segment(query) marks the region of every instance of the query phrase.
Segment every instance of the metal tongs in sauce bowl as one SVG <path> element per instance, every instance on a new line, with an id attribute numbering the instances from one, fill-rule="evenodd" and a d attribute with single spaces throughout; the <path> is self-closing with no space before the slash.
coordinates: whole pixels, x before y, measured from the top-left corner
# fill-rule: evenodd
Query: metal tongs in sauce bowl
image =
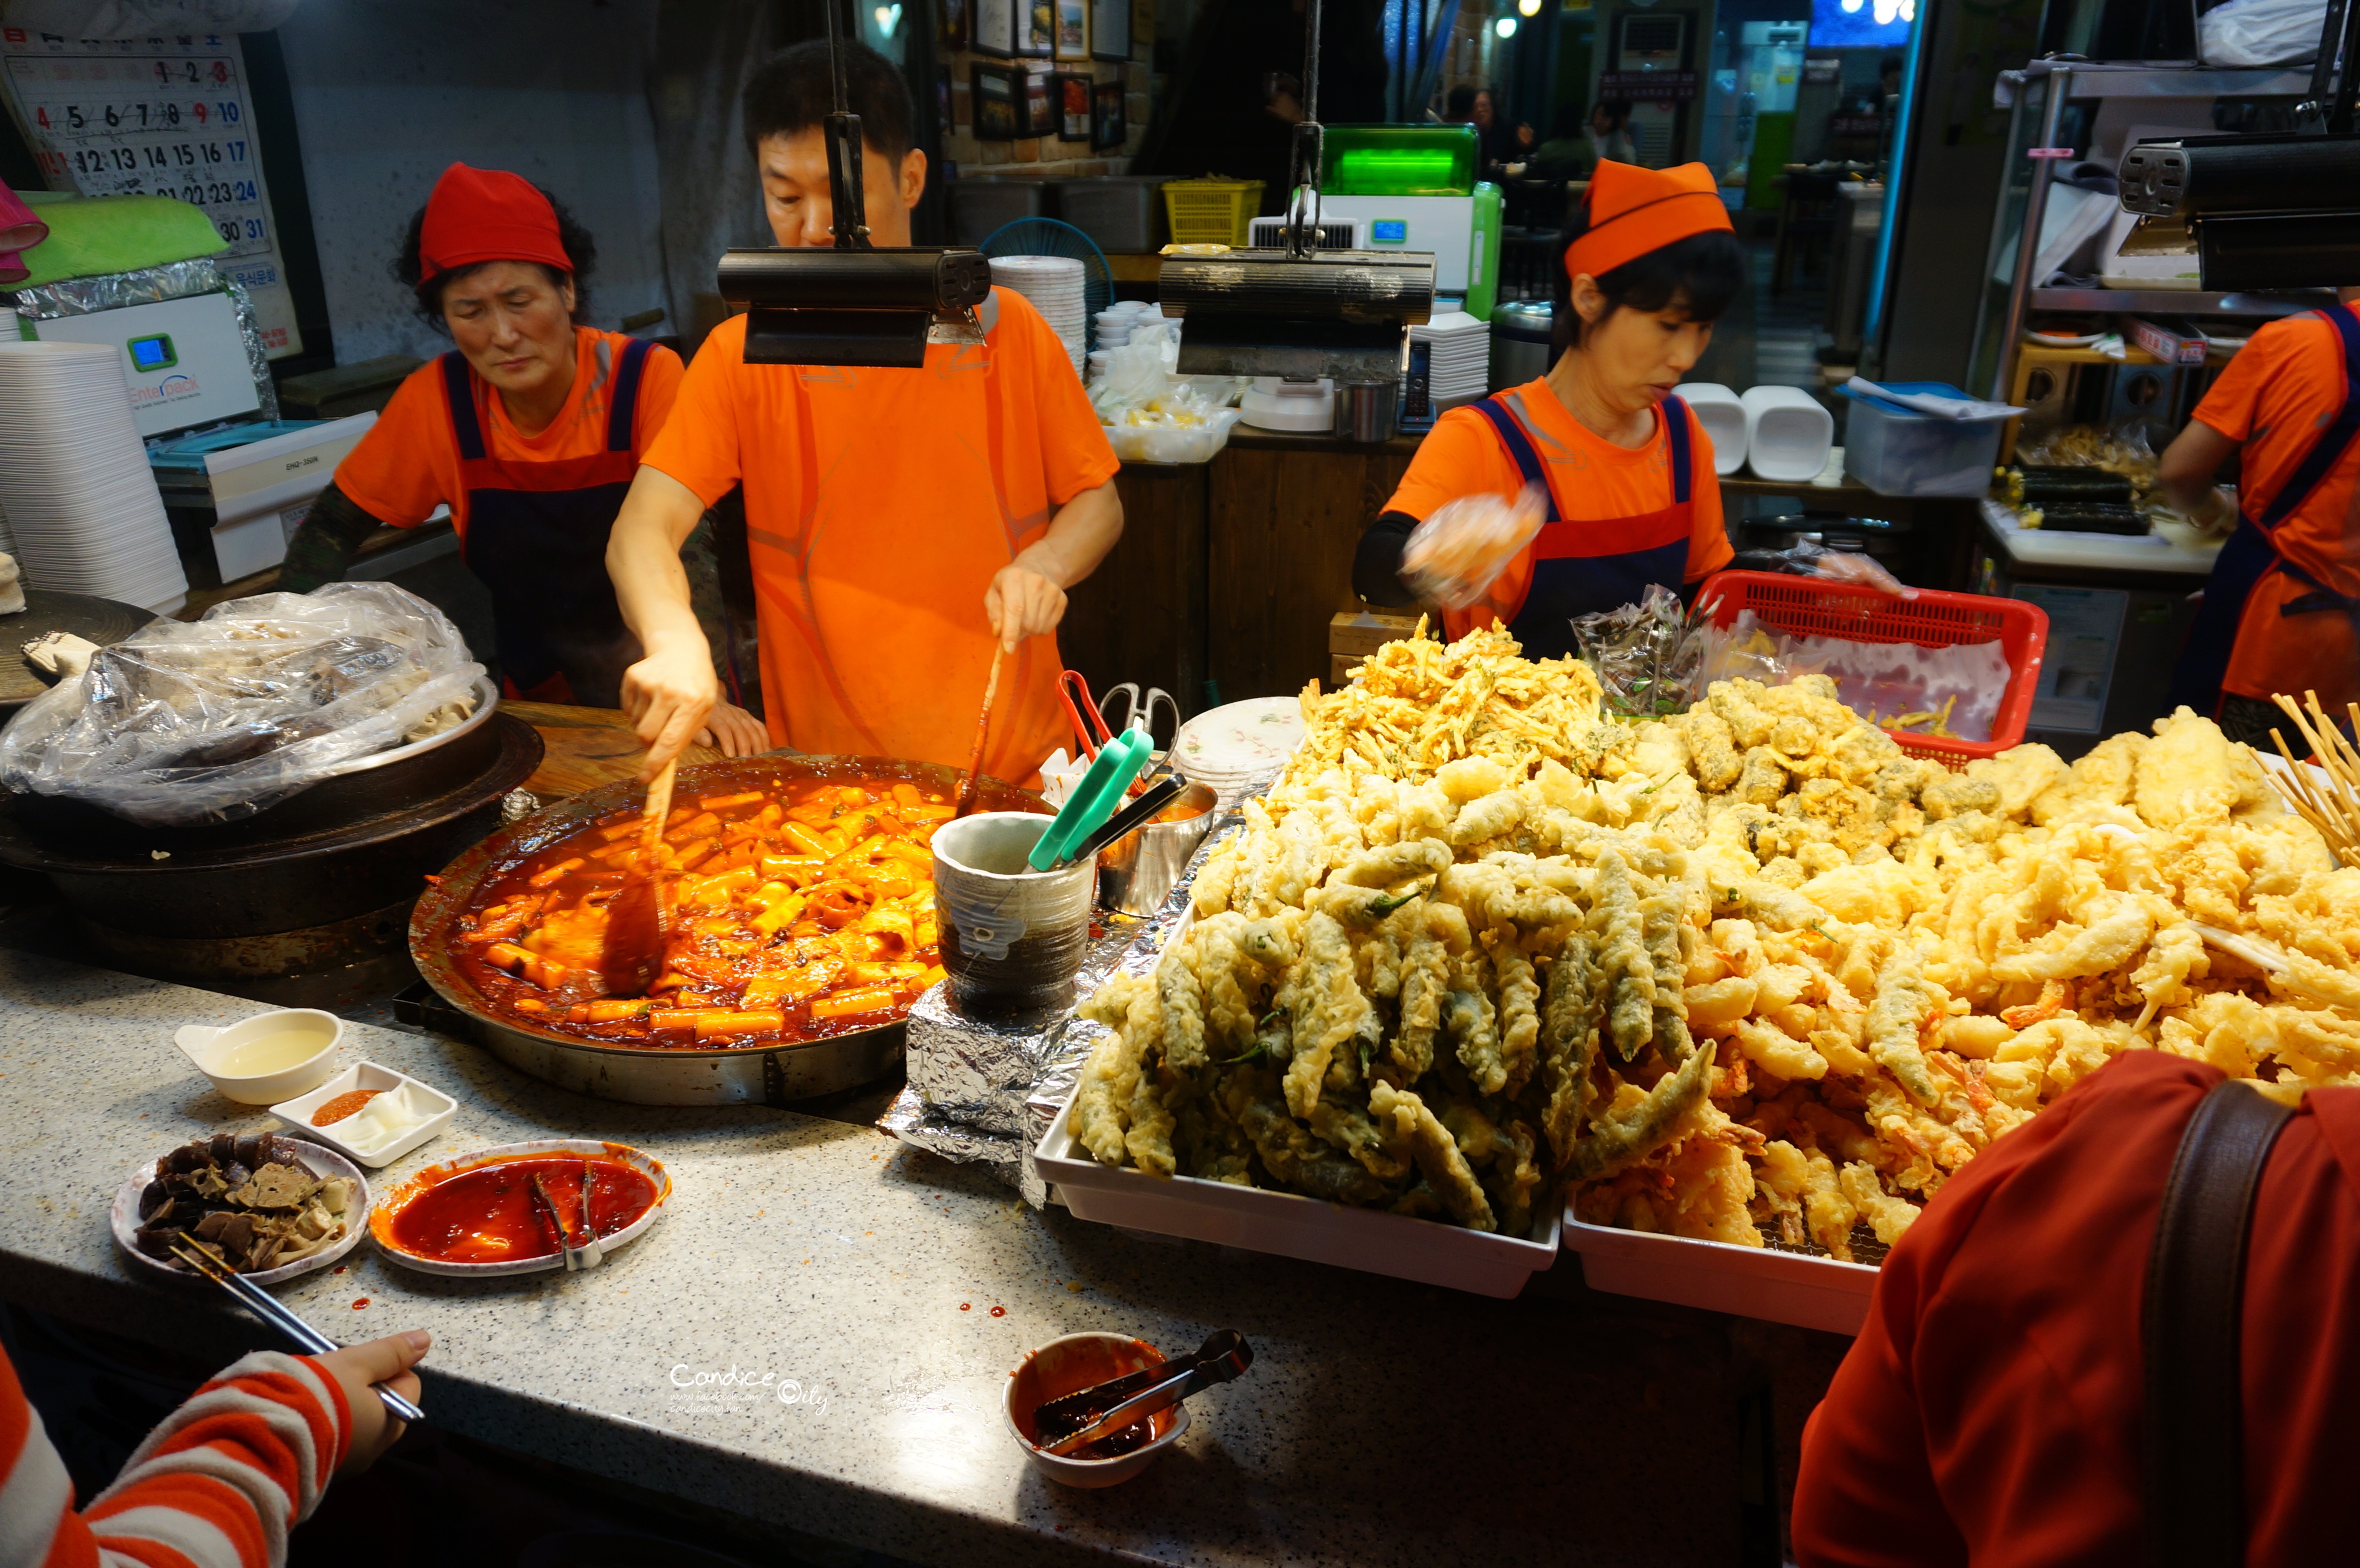
<path id="1" fill-rule="evenodd" d="M 570 1226 L 541 1176 L 536 1172 L 530 1184 L 543 1212 L 557 1231 L 567 1271 L 578 1271 L 596 1268 L 603 1260 L 603 1247 L 590 1220 L 590 1203 L 595 1171 L 585 1160 L 580 1206 L 580 1228 L 578 1240 L 574 1228 Z"/>
<path id="2" fill-rule="evenodd" d="M 1250 1368 L 1254 1356 L 1250 1345 L 1237 1330 L 1221 1330 L 1210 1335 L 1193 1356 L 1183 1360 L 1167 1360 L 1087 1388 L 1040 1404 L 1033 1412 L 1034 1429 L 1041 1436 L 1040 1450 L 1052 1455 L 1065 1456 L 1163 1410 L 1204 1389 L 1239 1377 Z"/>

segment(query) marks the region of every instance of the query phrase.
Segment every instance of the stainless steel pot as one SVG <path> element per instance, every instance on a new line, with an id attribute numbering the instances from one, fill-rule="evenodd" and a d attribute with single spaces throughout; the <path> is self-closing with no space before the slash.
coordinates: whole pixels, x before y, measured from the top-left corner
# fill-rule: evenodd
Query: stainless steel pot
<path id="1" fill-rule="evenodd" d="M 813 1041 L 782 1041 L 713 1049 L 642 1049 L 584 1040 L 494 1013 L 449 954 L 447 939 L 483 883 L 595 821 L 639 805 L 640 786 L 626 781 L 585 791 L 500 830 L 453 862 L 416 906 L 410 926 L 410 948 L 421 975 L 465 1022 L 470 1036 L 510 1067 L 562 1087 L 602 1098 L 636 1104 L 716 1106 L 748 1103 L 782 1105 L 868 1083 L 889 1072 L 902 1054 L 906 1026 L 899 1020 Z M 683 768 L 676 787 L 681 796 L 731 792 L 811 779 L 897 779 L 955 792 L 958 769 L 904 759 L 771 756 L 718 761 Z M 1045 811 L 1038 796 L 986 779 L 978 799 L 981 810 Z"/>

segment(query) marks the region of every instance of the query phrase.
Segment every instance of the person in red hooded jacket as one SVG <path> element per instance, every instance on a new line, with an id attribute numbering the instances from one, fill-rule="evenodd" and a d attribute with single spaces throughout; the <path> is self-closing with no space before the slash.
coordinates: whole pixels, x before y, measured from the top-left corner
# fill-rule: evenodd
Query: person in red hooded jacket
<path id="1" fill-rule="evenodd" d="M 1795 1556 L 1801 1568 L 2074 1568 L 2148 1561 L 2141 1463 L 2145 1399 L 2142 1315 L 2149 1258 L 2167 1183 L 2184 1132 L 2221 1072 L 2164 1051 L 2127 1051 L 1974 1159 L 1941 1188 L 1884 1262 L 1863 1329 L 1807 1427 L 1791 1519 Z M 2360 1087 L 2308 1091 L 2263 1167 L 2247 1241 L 2241 1327 L 2245 1562 L 2257 1565 L 2348 1562 L 2360 1537 L 2359 1446 L 2349 1412 L 2360 1406 L 2360 1338 L 2352 1332 L 2360 1288 Z"/>

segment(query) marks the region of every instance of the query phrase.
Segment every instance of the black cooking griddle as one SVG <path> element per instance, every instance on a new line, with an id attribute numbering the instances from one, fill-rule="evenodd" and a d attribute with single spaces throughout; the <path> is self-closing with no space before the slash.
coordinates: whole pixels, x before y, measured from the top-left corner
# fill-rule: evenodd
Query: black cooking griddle
<path id="1" fill-rule="evenodd" d="M 24 646 L 51 632 L 65 632 L 103 647 L 115 645 L 156 618 L 150 612 L 127 604 L 91 595 L 27 588 L 26 611 L 0 616 L 0 717 L 12 716 L 23 704 L 55 684 L 55 678 L 43 674 L 24 657 Z"/>

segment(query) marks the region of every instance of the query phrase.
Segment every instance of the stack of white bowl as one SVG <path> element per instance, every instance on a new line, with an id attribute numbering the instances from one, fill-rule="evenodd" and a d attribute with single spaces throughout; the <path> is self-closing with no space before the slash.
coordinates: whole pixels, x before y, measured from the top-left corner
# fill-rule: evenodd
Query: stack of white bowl
<path id="1" fill-rule="evenodd" d="M 991 258 L 992 282 L 1027 297 L 1064 343 L 1077 376 L 1083 374 L 1086 364 L 1087 312 L 1083 263 L 1076 258 L 1052 256 L 1015 256 Z"/>
<path id="2" fill-rule="evenodd" d="M 31 587 L 98 595 L 169 615 L 185 603 L 187 584 L 147 454 L 133 423 L 119 350 L 110 345 L 0 339 L 0 511 L 5 511 L 26 581 Z"/>
<path id="3" fill-rule="evenodd" d="M 1487 394 L 1490 362 L 1490 327 L 1487 321 L 1462 310 L 1437 313 L 1428 322 L 1411 327 L 1412 341 L 1428 343 L 1428 397 L 1437 411 L 1475 400 Z"/>
<path id="4" fill-rule="evenodd" d="M 1152 301 L 1127 299 L 1118 301 L 1097 316 L 1098 337 L 1097 349 L 1107 350 L 1125 346 L 1137 328 L 1150 322 L 1160 322 L 1164 320 L 1158 305 Z"/>

